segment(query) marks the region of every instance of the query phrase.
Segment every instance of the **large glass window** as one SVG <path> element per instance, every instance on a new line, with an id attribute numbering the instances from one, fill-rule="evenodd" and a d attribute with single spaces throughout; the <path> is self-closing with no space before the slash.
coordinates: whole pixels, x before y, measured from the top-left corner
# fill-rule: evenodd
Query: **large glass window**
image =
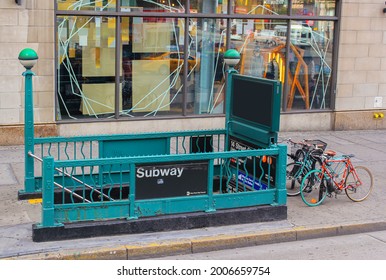
<path id="1" fill-rule="evenodd" d="M 225 85 L 225 66 L 222 54 L 228 49 L 237 49 L 241 55 L 241 60 L 236 68 L 243 75 L 280 80 L 283 84 L 282 107 L 283 111 L 299 110 L 330 109 L 333 76 L 334 27 L 338 19 L 334 16 L 337 0 L 298 0 L 290 2 L 286 0 L 189 0 L 118 0 L 83 1 L 67 0 L 56 0 L 57 40 L 56 62 L 57 78 L 56 116 L 58 120 L 75 119 L 180 116 L 224 113 Z"/>
<path id="2" fill-rule="evenodd" d="M 58 50 L 57 73 L 58 110 L 57 119 L 65 118 L 94 117 L 108 117 L 114 114 L 115 106 L 115 18 L 111 17 L 61 17 L 57 17 L 58 29 Z"/>
<path id="3" fill-rule="evenodd" d="M 288 79 L 289 91 L 287 95 L 287 110 L 296 109 L 324 109 L 329 108 L 331 97 L 330 93 L 331 89 L 332 59 L 333 33 L 333 22 L 329 21 L 313 21 L 308 23 L 293 21 L 291 25 L 291 44 L 289 60 L 289 74 Z"/>

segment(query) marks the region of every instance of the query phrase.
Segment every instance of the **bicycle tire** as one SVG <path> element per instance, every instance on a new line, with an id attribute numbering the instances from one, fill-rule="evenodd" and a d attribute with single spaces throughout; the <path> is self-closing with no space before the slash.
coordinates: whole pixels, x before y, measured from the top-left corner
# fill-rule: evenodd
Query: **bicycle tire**
<path id="1" fill-rule="evenodd" d="M 368 197 L 371 192 L 373 188 L 373 176 L 369 169 L 365 167 L 361 166 L 357 166 L 355 169 L 358 176 L 362 183 L 361 185 L 358 185 L 358 182 L 356 182 L 353 172 L 350 172 L 347 176 L 345 182 L 345 193 L 349 199 L 355 202 L 360 202 L 364 200 Z"/>
<path id="2" fill-rule="evenodd" d="M 287 196 L 296 196 L 300 194 L 300 188 L 304 175 L 304 168 L 301 163 L 293 162 L 292 162 L 286 165 L 286 182 Z"/>
<path id="3" fill-rule="evenodd" d="M 318 206 L 323 202 L 327 195 L 327 189 L 325 181 L 325 176 L 321 170 L 312 170 L 306 174 L 302 181 L 301 189 L 300 194 L 303 201 L 306 205 L 311 206 Z"/>

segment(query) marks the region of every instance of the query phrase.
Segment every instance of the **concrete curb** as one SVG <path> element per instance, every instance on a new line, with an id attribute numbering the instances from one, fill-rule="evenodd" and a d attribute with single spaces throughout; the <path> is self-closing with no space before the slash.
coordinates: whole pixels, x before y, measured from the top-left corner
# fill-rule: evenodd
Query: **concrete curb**
<path id="1" fill-rule="evenodd" d="M 240 234 L 228 234 L 206 237 L 149 243 L 125 245 L 108 248 L 95 248 L 79 250 L 72 250 L 15 256 L 10 258 L 4 258 L 10 260 L 24 260 L 28 259 L 32 260 L 123 260 L 152 258 L 211 251 L 261 245 L 310 239 L 337 236 L 375 231 L 386 230 L 386 221 L 373 221 L 368 223 L 356 224 L 327 225 L 311 227 L 295 227 L 290 229 L 270 230 Z"/>

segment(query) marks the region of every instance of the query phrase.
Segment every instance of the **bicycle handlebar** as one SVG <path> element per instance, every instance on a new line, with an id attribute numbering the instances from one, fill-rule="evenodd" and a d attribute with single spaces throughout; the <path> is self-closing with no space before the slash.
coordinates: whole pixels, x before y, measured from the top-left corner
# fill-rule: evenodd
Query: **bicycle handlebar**
<path id="1" fill-rule="evenodd" d="M 284 140 L 288 143 L 295 144 L 297 144 L 305 146 L 312 146 L 311 144 L 304 142 L 306 141 L 305 139 L 299 142 L 294 141 L 290 138 L 288 138 Z"/>

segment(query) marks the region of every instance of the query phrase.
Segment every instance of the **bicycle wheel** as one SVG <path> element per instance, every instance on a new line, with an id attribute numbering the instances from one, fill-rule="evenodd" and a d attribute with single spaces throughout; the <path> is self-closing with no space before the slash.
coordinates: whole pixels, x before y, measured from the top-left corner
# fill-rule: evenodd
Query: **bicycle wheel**
<path id="1" fill-rule="evenodd" d="M 373 176 L 368 168 L 361 166 L 357 166 L 359 167 L 355 167 L 355 171 L 352 171 L 347 175 L 345 183 L 345 192 L 348 198 L 355 202 L 359 202 L 364 200 L 368 197 L 372 190 L 373 186 Z"/>
<path id="2" fill-rule="evenodd" d="M 302 180 L 305 174 L 304 169 L 304 168 L 301 164 L 294 162 L 287 164 L 286 171 L 286 183 L 287 195 L 290 196 L 295 196 L 300 194 L 300 188 Z"/>
<path id="3" fill-rule="evenodd" d="M 325 198 L 327 194 L 327 190 L 324 175 L 321 170 L 312 170 L 303 178 L 301 188 L 300 194 L 304 203 L 309 206 L 316 206 L 322 203 Z"/>

